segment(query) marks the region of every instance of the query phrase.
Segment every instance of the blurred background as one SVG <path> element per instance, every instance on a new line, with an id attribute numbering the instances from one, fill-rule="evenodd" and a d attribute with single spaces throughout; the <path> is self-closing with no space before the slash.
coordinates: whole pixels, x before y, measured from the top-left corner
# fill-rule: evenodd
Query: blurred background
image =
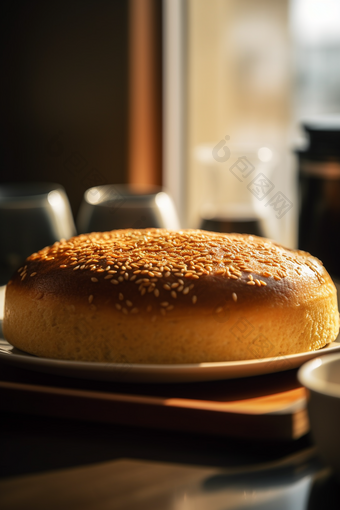
<path id="1" fill-rule="evenodd" d="M 262 233 L 290 247 L 297 246 L 299 206 L 296 150 L 308 143 L 301 125 L 303 119 L 314 115 L 340 113 L 340 3 L 334 0 L 60 0 L 23 2 L 13 0 L 2 2 L 2 94 L 0 183 L 27 181 L 53 181 L 64 186 L 76 216 L 85 191 L 92 186 L 108 184 L 131 184 L 147 186 L 162 186 L 173 198 L 183 227 L 200 227 L 204 221 L 234 226 L 236 221 L 258 219 Z M 274 207 L 283 195 L 286 209 Z M 240 167 L 240 157 L 247 167 Z M 254 181 L 260 173 L 262 181 Z"/>

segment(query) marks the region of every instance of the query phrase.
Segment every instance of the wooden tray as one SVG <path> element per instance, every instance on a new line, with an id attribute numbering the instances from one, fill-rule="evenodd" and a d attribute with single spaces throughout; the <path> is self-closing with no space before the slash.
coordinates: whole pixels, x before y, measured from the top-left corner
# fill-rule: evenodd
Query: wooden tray
<path id="1" fill-rule="evenodd" d="M 166 384 L 158 385 L 113 383 L 81 380 L 34 372 L 0 363 L 0 410 L 13 412 L 26 413 L 73 419 L 130 425 L 252 439 L 287 440 L 297 439 L 309 431 L 305 390 L 297 382 L 295 370 L 235 380 L 182 384 Z"/>

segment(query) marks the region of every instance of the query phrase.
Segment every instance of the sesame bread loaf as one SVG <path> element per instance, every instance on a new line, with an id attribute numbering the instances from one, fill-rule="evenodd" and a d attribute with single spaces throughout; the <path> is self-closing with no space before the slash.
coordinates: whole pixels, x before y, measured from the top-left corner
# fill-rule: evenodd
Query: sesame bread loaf
<path id="1" fill-rule="evenodd" d="M 318 349 L 333 341 L 338 334 L 339 324 L 336 290 L 330 277 L 320 261 L 305 252 L 289 250 L 263 238 L 237 234 L 220 234 L 196 230 L 170 231 L 162 229 L 122 230 L 78 236 L 66 241 L 61 241 L 30 256 L 8 284 L 6 292 L 3 328 L 5 338 L 16 347 L 35 355 L 58 359 L 124 363 L 171 364 L 244 360 L 285 355 Z"/>

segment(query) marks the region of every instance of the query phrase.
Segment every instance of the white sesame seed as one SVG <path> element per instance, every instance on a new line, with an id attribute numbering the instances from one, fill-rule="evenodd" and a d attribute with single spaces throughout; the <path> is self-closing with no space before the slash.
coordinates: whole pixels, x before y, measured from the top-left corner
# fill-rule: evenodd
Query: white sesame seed
<path id="1" fill-rule="evenodd" d="M 115 307 L 119 310 L 123 309 L 122 308 L 120 304 L 118 303 L 116 303 Z"/>
<path id="2" fill-rule="evenodd" d="M 155 289 L 154 292 L 155 297 L 159 297 L 159 290 L 157 289 Z"/>
<path id="3" fill-rule="evenodd" d="M 118 279 L 119 282 L 123 282 L 124 280 L 123 276 L 119 276 Z"/>
<path id="4" fill-rule="evenodd" d="M 236 293 L 232 293 L 232 299 L 235 301 L 233 302 L 237 302 L 237 294 Z"/>
<path id="5" fill-rule="evenodd" d="M 162 302 L 160 305 L 164 307 L 170 306 L 169 305 L 169 303 L 167 302 Z"/>
<path id="6" fill-rule="evenodd" d="M 171 295 L 173 298 L 177 298 L 177 295 L 176 291 L 171 291 Z"/>
<path id="7" fill-rule="evenodd" d="M 126 299 L 126 304 L 128 307 L 132 307 L 133 305 L 133 303 L 131 301 L 127 300 Z"/>
<path id="8" fill-rule="evenodd" d="M 197 297 L 195 294 L 192 298 L 192 302 L 194 305 L 197 301 Z"/>
<path id="9" fill-rule="evenodd" d="M 110 283 L 115 284 L 113 285 L 118 285 L 119 284 L 118 280 L 114 279 L 112 279 Z"/>
<path id="10" fill-rule="evenodd" d="M 33 274 L 32 272 L 30 276 L 32 277 L 36 275 L 37 273 L 38 272 L 33 272 Z"/>
<path id="11" fill-rule="evenodd" d="M 93 301 L 93 295 L 91 295 L 88 297 L 88 301 L 90 305 Z"/>
<path id="12" fill-rule="evenodd" d="M 190 287 L 185 287 L 183 291 L 184 296 L 185 295 L 188 294 L 190 289 L 188 288 Z"/>
<path id="13" fill-rule="evenodd" d="M 98 279 L 94 277 L 92 277 L 91 280 L 93 282 L 98 282 Z"/>
<path id="14" fill-rule="evenodd" d="M 119 300 L 122 300 L 120 301 L 124 300 L 124 295 L 121 293 L 119 293 Z"/>

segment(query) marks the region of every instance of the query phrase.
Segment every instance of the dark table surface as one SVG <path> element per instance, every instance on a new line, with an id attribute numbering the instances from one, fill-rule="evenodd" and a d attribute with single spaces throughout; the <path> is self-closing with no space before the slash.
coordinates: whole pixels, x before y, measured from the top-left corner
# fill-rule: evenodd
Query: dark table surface
<path id="1" fill-rule="evenodd" d="M 309 436 L 287 443 L 272 443 L 239 441 L 223 438 L 161 431 L 97 423 L 83 422 L 10 413 L 0 413 L 0 509 L 7 509 L 106 509 L 159 509 L 194 510 L 207 509 L 267 509 L 308 510 L 326 507 L 331 510 L 339 508 L 339 489 L 330 471 L 319 460 Z"/>

